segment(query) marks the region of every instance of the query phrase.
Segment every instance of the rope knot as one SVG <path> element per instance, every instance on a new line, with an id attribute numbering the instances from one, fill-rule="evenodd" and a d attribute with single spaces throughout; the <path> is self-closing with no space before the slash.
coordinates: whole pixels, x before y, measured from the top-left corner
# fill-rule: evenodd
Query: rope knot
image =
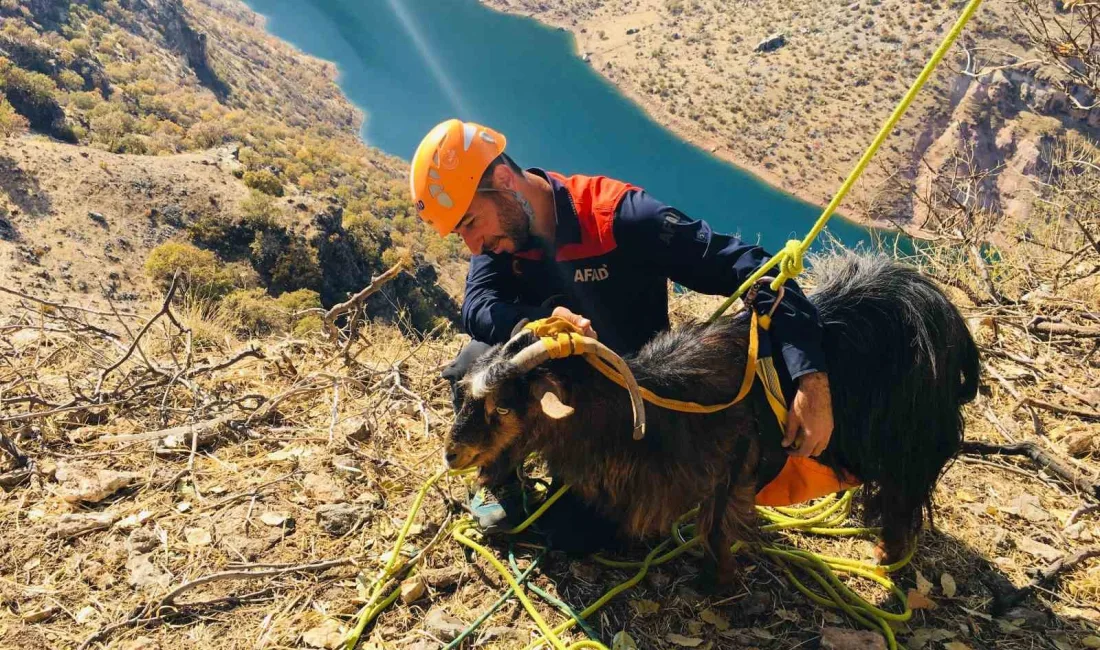
<path id="1" fill-rule="evenodd" d="M 772 282 L 771 288 L 776 291 L 786 280 L 794 278 L 801 274 L 804 269 L 803 259 L 804 251 L 803 243 L 801 240 L 793 239 L 787 241 L 778 256 L 782 258 L 778 265 L 780 269 L 778 277 Z"/>

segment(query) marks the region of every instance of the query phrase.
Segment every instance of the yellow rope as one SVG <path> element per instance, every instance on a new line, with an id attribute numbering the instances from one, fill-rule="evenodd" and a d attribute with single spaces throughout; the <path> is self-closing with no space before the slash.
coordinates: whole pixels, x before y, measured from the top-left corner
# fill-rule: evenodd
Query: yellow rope
<path id="1" fill-rule="evenodd" d="M 524 327 L 538 336 L 553 358 L 557 359 L 580 354 L 593 368 L 621 387 L 626 388 L 627 384 L 618 371 L 594 354 L 587 353 L 584 347 L 580 328 L 560 317 L 550 317 L 530 322 Z M 749 343 L 745 371 L 740 389 L 735 397 L 727 403 L 708 405 L 662 397 L 643 387 L 637 387 L 644 400 L 660 407 L 676 411 L 703 414 L 718 412 L 736 404 L 746 397 L 751 389 L 758 366 L 759 336 L 758 315 L 752 311 L 749 332 Z"/>
<path id="2" fill-rule="evenodd" d="M 953 44 L 982 1 L 970 0 L 960 16 L 901 101 L 883 125 L 870 145 L 804 239 L 787 241 L 782 250 L 758 269 L 717 309 L 708 322 L 715 320 L 738 298 L 774 267 L 779 266 L 780 272 L 770 285 L 772 290 L 776 290 L 787 280 L 797 277 L 803 271 L 803 258 L 810 245 L 823 229 L 839 205 L 854 185 L 870 161 L 912 102 L 926 81 Z"/>
<path id="3" fill-rule="evenodd" d="M 778 546 L 760 545 L 761 551 L 778 562 L 796 587 L 816 603 L 841 609 L 865 626 L 882 630 L 892 650 L 898 648 L 889 621 L 907 621 L 912 613 L 907 607 L 902 614 L 891 613 L 871 605 L 840 582 L 835 573 L 843 572 L 869 579 L 889 589 L 905 603 L 905 595 L 884 575 L 908 563 L 914 549 L 902 561 L 887 567 L 874 567 L 855 561 L 821 556 Z M 707 321 L 712 322 L 772 268 L 779 266 L 780 272 L 770 285 L 773 291 L 803 271 L 805 252 L 820 233 L 924 84 L 980 5 L 981 0 L 970 0 L 961 15 L 899 104 L 881 128 L 873 141 L 804 239 L 788 241 L 780 252 L 759 268 L 730 296 Z M 839 529 L 839 523 L 846 519 L 852 491 L 848 490 L 843 498 L 833 503 L 827 499 L 805 508 L 757 508 L 770 522 L 764 530 L 797 529 L 825 534 L 861 534 L 871 529 Z M 429 479 L 420 490 L 396 542 L 392 556 L 376 579 L 367 602 L 360 611 L 356 627 L 350 632 L 345 644 L 347 650 L 353 650 L 366 626 L 399 595 L 399 587 L 379 601 L 388 581 L 397 574 L 399 552 L 427 490 L 448 471 L 442 470 Z M 680 519 L 673 528 L 673 536 L 654 548 L 641 563 L 620 562 L 597 557 L 597 561 L 616 568 L 638 567 L 638 573 L 613 588 L 579 614 L 586 619 L 620 592 L 633 586 L 644 577 L 650 566 L 667 562 L 700 544 L 700 538 L 685 539 L 680 525 L 685 518 L 694 514 L 694 510 Z M 465 535 L 471 524 L 465 520 L 451 530 L 454 537 L 489 560 L 509 583 L 545 637 L 529 646 L 528 650 L 547 642 L 559 650 L 608 649 L 600 642 L 587 640 L 567 646 L 557 637 L 576 624 L 573 619 L 550 630 L 510 573 L 488 550 Z M 671 405 L 696 412 L 712 412 L 730 405 L 706 406 L 662 398 L 645 391 L 647 400 L 667 408 Z M 791 566 L 808 573 L 830 597 L 825 598 L 804 586 L 793 574 Z M 565 486 L 514 531 L 524 530 L 569 488 Z M 754 363 L 747 365 L 743 389 L 734 402 L 744 397 L 755 373 Z M 575 343 L 568 338 L 554 337 L 572 349 Z M 592 364 L 615 381 L 617 376 L 598 365 Z M 738 552 L 744 545 L 739 542 L 732 549 Z M 472 469 L 449 474 L 465 474 Z M 671 543 L 676 546 L 664 553 Z M 757 331 L 755 321 L 750 331 Z"/>

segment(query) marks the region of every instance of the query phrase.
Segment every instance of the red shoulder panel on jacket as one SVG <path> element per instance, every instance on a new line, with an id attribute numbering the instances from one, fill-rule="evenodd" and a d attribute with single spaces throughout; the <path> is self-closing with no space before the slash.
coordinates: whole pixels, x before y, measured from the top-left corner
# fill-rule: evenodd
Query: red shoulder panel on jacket
<path id="1" fill-rule="evenodd" d="M 602 255 L 611 252 L 616 246 L 613 231 L 613 221 L 616 210 L 627 192 L 638 188 L 632 184 L 602 176 L 589 176 L 577 175 L 566 177 L 554 172 L 547 172 L 565 186 L 573 199 L 575 209 L 577 213 L 581 232 L 581 241 L 577 243 L 567 244 L 557 248 L 556 261 L 569 261 Z"/>

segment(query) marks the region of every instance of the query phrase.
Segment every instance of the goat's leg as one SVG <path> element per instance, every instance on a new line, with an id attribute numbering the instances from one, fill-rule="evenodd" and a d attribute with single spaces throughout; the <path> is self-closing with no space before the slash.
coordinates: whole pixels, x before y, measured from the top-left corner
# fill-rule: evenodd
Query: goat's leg
<path id="1" fill-rule="evenodd" d="M 915 543 L 915 537 L 921 528 L 923 509 L 919 494 L 912 493 L 906 494 L 905 490 L 897 490 L 884 487 L 877 494 L 878 509 L 881 514 L 881 535 L 874 551 L 875 556 L 881 565 L 888 565 L 898 562 L 905 556 L 911 543 Z"/>
<path id="2" fill-rule="evenodd" d="M 735 541 L 748 541 L 755 537 L 752 529 L 755 512 L 755 470 L 758 463 L 758 447 L 754 439 L 742 437 L 736 445 L 731 458 L 731 470 L 729 475 L 717 485 L 714 495 L 701 505 L 697 534 L 703 537 L 707 553 L 705 563 L 700 576 L 700 587 L 709 590 L 725 587 L 732 583 L 735 576 L 735 566 L 731 547 Z"/>

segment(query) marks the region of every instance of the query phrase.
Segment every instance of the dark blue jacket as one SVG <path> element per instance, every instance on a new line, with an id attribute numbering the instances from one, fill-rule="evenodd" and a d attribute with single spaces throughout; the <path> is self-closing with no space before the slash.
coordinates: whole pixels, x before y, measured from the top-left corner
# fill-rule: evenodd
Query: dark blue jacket
<path id="1" fill-rule="evenodd" d="M 590 319 L 599 339 L 621 355 L 636 351 L 657 333 L 668 328 L 667 280 L 701 293 L 729 296 L 770 256 L 762 248 L 712 230 L 710 226 L 654 199 L 640 188 L 605 177 L 568 176 L 535 168 L 527 170 L 548 180 L 554 190 L 556 227 L 553 261 L 541 250 L 512 254 L 481 254 L 471 258 L 462 309 L 463 325 L 474 339 L 490 343 L 507 341 L 515 325 L 524 317 L 532 320 L 549 316 L 554 306 L 563 306 Z M 770 329 L 770 348 L 779 351 L 787 380 L 813 371 L 826 371 L 821 343 L 822 329 L 818 313 L 794 282 L 789 280 Z M 754 307 L 763 315 L 770 309 L 776 296 L 766 285 L 759 293 Z"/>

